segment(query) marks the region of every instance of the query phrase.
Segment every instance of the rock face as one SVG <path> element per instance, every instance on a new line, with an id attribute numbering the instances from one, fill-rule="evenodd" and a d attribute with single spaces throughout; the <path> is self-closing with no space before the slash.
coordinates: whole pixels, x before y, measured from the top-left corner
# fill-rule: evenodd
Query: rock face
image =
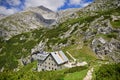
<path id="1" fill-rule="evenodd" d="M 99 39 L 94 39 L 92 42 L 92 48 L 93 50 L 98 56 L 99 57 L 103 59 L 105 59 L 104 56 L 107 55 L 111 58 L 116 62 L 120 62 L 120 41 L 113 39 L 112 40 L 108 42 L 106 41 L 102 38 L 97 38 Z"/>
<path id="2" fill-rule="evenodd" d="M 76 12 L 80 10 L 79 8 L 75 9 L 73 8 L 71 9 L 70 9 L 59 11 L 56 13 L 59 15 L 58 20 L 59 23 L 61 23 L 68 19 L 69 18 L 74 18 L 78 17 L 77 13 Z"/>
<path id="3" fill-rule="evenodd" d="M 31 53 L 33 53 L 39 51 L 43 51 L 43 50 L 45 47 L 45 43 L 41 41 L 39 44 L 32 49 L 31 48 Z"/>
<path id="4" fill-rule="evenodd" d="M 105 17 L 101 16 L 101 17 L 96 19 L 90 23 L 90 25 L 84 34 L 84 40 L 90 40 L 92 39 L 91 43 L 91 47 L 92 49 L 100 59 L 104 59 L 102 60 L 106 59 L 106 55 L 109 60 L 110 58 L 114 61 L 116 62 L 120 62 L 120 46 L 119 48 L 120 44 L 120 38 L 119 36 L 120 30 L 118 27 L 117 29 L 113 27 L 115 26 L 113 25 L 111 25 L 111 21 L 109 17 L 109 19 L 105 19 Z M 118 18 L 117 20 L 119 20 Z"/>
<path id="5" fill-rule="evenodd" d="M 43 18 L 47 19 L 51 19 L 56 20 L 58 16 L 58 14 L 57 14 L 51 10 L 43 6 L 38 6 L 40 7 L 35 7 L 37 8 L 33 7 L 29 8 L 25 11 L 29 11 L 40 14 L 44 17 Z"/>

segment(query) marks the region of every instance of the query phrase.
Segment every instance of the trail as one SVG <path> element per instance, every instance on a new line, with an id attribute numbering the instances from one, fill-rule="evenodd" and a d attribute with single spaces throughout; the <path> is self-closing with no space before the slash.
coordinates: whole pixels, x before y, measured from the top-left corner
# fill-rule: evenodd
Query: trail
<path id="1" fill-rule="evenodd" d="M 66 52 L 76 63 L 76 59 L 67 51 Z"/>
<path id="2" fill-rule="evenodd" d="M 88 70 L 87 74 L 83 80 L 92 80 L 92 73 L 94 69 L 93 67 L 89 70 Z"/>

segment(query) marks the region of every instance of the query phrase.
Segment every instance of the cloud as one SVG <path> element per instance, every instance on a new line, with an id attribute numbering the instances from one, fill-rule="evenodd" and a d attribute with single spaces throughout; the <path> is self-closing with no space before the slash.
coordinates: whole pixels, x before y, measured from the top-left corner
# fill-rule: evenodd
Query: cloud
<path id="1" fill-rule="evenodd" d="M 69 5 L 72 6 L 72 5 L 77 6 L 83 7 L 87 6 L 92 2 L 90 1 L 89 3 L 89 0 L 69 0 Z"/>
<path id="2" fill-rule="evenodd" d="M 89 4 L 91 3 L 87 1 L 89 0 L 3 0 L 5 1 L 1 0 L 0 1 L 0 14 L 9 15 L 13 14 L 20 11 L 30 7 L 34 7 L 41 6 L 41 5 L 46 7 L 54 11 L 61 10 L 59 9 L 63 7 L 67 8 L 71 7 L 74 8 L 76 6 L 80 7 L 84 7 L 88 5 Z M 4 4 L 4 5 L 1 4 L 5 3 Z"/>
<path id="3" fill-rule="evenodd" d="M 21 1 L 19 0 L 6 0 L 7 3 L 11 6 L 16 6 L 20 5 Z"/>
<path id="4" fill-rule="evenodd" d="M 0 14 L 9 15 L 16 13 L 18 11 L 14 8 L 10 9 L 8 9 L 2 6 L 0 6 Z"/>
<path id="5" fill-rule="evenodd" d="M 64 5 L 64 4 L 66 0 L 26 0 L 25 5 L 26 8 L 30 7 L 34 7 L 42 5 L 54 11 L 57 11 L 57 9 Z"/>
<path id="6" fill-rule="evenodd" d="M 22 3 L 21 2 L 20 0 L 3 0 L 5 1 L 1 0 L 0 1 L 0 14 L 6 15 L 10 15 L 15 13 L 19 11 L 20 9 L 16 6 L 18 6 Z"/>
<path id="7" fill-rule="evenodd" d="M 80 4 L 82 0 L 70 0 L 70 5 L 80 5 Z"/>
<path id="8" fill-rule="evenodd" d="M 88 5 L 92 2 L 88 2 L 81 4 L 81 7 L 89 6 Z"/>
<path id="9" fill-rule="evenodd" d="M 9 15 L 16 13 L 16 12 L 21 10 L 21 8 L 24 9 L 31 7 L 35 7 L 43 5 L 44 6 L 54 11 L 57 11 L 58 9 L 59 8 L 64 5 L 64 4 L 66 0 L 23 0 L 25 1 L 21 0 L 6 0 L 4 1 L 0 0 L 0 3 L 4 2 L 6 5 L 0 5 L 0 14 Z M 11 7 L 6 7 L 9 5 Z"/>

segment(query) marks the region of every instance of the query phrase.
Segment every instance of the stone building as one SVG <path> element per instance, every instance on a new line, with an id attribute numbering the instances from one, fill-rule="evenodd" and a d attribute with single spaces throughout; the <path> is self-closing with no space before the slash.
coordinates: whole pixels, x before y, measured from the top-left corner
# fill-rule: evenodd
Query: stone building
<path id="1" fill-rule="evenodd" d="M 68 59 L 62 51 L 57 51 L 55 52 L 45 53 L 47 52 L 36 53 L 38 54 L 31 56 L 35 58 L 35 56 L 38 61 L 38 69 L 37 67 L 38 71 L 44 71 L 48 70 L 48 71 L 52 70 L 56 70 L 63 69 L 64 68 L 64 64 L 68 62 Z"/>

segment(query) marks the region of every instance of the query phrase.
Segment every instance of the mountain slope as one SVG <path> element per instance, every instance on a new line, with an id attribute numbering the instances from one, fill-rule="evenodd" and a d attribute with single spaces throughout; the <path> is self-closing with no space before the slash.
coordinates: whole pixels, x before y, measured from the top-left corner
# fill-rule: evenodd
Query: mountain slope
<path id="1" fill-rule="evenodd" d="M 60 22 L 64 22 L 66 20 L 70 18 L 77 18 L 82 17 L 80 18 L 87 16 L 89 16 L 98 15 L 100 12 L 105 11 L 112 9 L 116 9 L 116 8 L 120 7 L 120 1 L 118 0 L 113 0 L 115 1 L 111 0 L 94 0 L 94 2 L 93 2 L 87 6 L 81 9 L 79 9 L 79 8 L 75 10 L 73 8 L 73 12 L 75 13 L 70 12 L 68 11 L 70 10 L 67 10 L 65 11 L 70 13 L 63 14 L 66 12 L 64 11 L 62 11 L 62 14 L 67 15 L 68 14 L 70 15 L 66 17 L 66 16 L 61 17 Z M 71 13 L 73 14 L 70 14 Z"/>
<path id="2" fill-rule="evenodd" d="M 13 21 L 14 23 L 17 19 L 14 20 L 14 16 L 20 17 L 24 14 L 26 16 L 25 19 L 30 16 L 34 18 L 35 16 L 35 21 L 34 19 L 30 20 L 28 18 L 27 23 L 22 20 L 16 22 L 17 23 L 21 23 L 20 25 L 24 23 L 26 24 L 22 27 L 18 27 L 17 30 L 23 29 L 21 31 L 21 32 L 16 34 L 8 40 L 1 39 L 0 46 L 0 69 L 11 70 L 13 70 L 20 67 L 20 65 L 19 61 L 20 61 L 29 57 L 32 52 L 39 50 L 51 51 L 56 50 L 61 50 L 61 48 L 64 52 L 69 51 L 74 57 L 78 59 L 78 61 L 84 61 L 91 62 L 91 61 L 96 59 L 96 54 L 100 59 L 118 62 L 120 62 L 120 35 L 120 16 L 119 18 L 120 14 L 119 8 L 120 8 L 117 4 L 117 8 L 114 4 L 110 10 L 108 6 L 105 10 L 98 9 L 91 12 L 91 10 L 87 13 L 83 11 L 90 7 L 89 6 L 82 9 L 82 11 L 80 10 L 74 12 L 76 13 L 73 13 L 78 15 L 72 15 L 72 18 L 68 16 L 67 15 L 67 20 L 64 21 L 50 28 L 44 28 L 44 26 L 39 28 L 37 26 L 35 30 L 29 30 L 31 26 L 33 29 L 32 22 L 38 23 L 36 21 L 43 23 L 45 22 L 40 22 L 43 20 L 38 21 L 36 17 L 37 12 L 32 9 L 34 11 L 28 12 L 29 10 L 27 12 L 17 13 L 20 15 L 14 14 L 16 15 L 11 16 L 13 19 L 10 18 L 10 21 L 15 20 Z M 38 19 L 43 19 L 42 13 L 39 14 L 40 18 Z M 9 16 L 6 21 L 4 23 L 10 22 L 9 21 Z M 11 27 L 7 27 L 8 31 L 12 29 Z M 120 1 L 118 0 L 115 2 L 117 3 Z M 92 3 L 97 5 L 99 3 Z M 23 30 L 27 29 L 29 32 Z M 109 1 L 105 0 L 103 1 L 107 1 L 104 4 Z M 95 1 L 99 1 L 101 0 L 97 0 Z M 95 6 L 93 5 L 91 4 L 91 6 Z M 27 28 L 22 28 L 26 27 L 27 25 Z M 60 21 L 62 18 L 61 16 Z M 46 8 L 45 11 L 46 13 Z M 85 13 L 84 15 L 82 14 Z M 92 14 L 95 13 L 97 14 Z M 9 34 L 12 35 L 14 34 Z"/>
<path id="3" fill-rule="evenodd" d="M 8 39 L 13 36 L 21 33 L 30 31 L 44 26 L 44 27 L 47 26 L 56 25 L 56 23 L 60 23 L 65 21 L 70 18 L 77 18 L 87 16 L 91 16 L 99 14 L 99 12 L 104 11 L 110 9 L 114 9 L 120 6 L 120 1 L 118 0 L 111 1 L 105 0 L 96 0 L 88 6 L 82 9 L 71 9 L 63 11 L 60 11 L 56 13 L 43 6 L 35 7 L 37 8 L 32 7 L 27 9 L 24 11 L 11 16 L 5 18 L 0 20 L 0 36 L 5 37 L 7 39 Z"/>

